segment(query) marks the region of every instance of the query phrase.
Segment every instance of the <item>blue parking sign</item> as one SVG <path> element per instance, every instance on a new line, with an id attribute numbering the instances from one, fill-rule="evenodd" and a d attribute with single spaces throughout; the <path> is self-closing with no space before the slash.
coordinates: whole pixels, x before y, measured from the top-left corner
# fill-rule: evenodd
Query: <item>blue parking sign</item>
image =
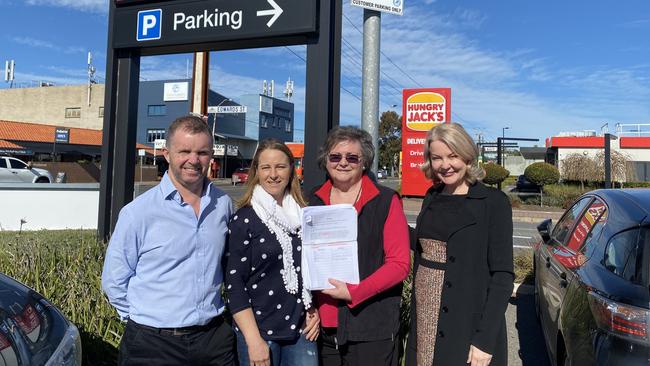
<path id="1" fill-rule="evenodd" d="M 154 9 L 152 10 L 146 10 L 138 12 L 137 23 L 137 35 L 136 37 L 137 41 L 141 41 L 156 40 L 161 38 L 162 9 Z"/>

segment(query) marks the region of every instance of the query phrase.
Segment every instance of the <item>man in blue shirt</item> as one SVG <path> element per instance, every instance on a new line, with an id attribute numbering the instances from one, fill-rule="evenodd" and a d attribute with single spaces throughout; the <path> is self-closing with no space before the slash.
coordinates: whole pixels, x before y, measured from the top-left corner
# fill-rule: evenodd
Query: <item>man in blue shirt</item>
<path id="1" fill-rule="evenodd" d="M 213 186 L 206 176 L 212 152 L 212 136 L 205 122 L 198 117 L 188 116 L 176 119 L 170 126 L 167 135 L 167 148 L 163 153 L 170 167 L 158 185 L 139 196 L 121 210 L 118 221 L 108 247 L 102 275 L 102 287 L 121 318 L 128 321 L 120 344 L 119 365 L 234 365 L 234 340 L 230 325 L 225 323 L 222 314 L 225 307 L 221 294 L 223 271 L 221 262 L 228 230 L 227 223 L 232 211 L 232 201 L 224 192 Z"/>

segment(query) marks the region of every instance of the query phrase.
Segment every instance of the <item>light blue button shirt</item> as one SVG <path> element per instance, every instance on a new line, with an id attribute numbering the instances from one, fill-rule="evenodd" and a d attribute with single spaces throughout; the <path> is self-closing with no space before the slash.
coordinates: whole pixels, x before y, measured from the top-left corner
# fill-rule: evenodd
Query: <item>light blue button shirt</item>
<path id="1" fill-rule="evenodd" d="M 159 328 L 203 325 L 224 311 L 224 304 L 221 294 L 223 271 L 221 264 L 228 229 L 227 224 L 232 212 L 232 201 L 224 192 L 214 186 L 206 179 L 200 203 L 200 213 L 197 217 L 191 205 L 184 202 L 166 173 L 160 184 L 139 196 L 121 210 L 118 221 L 108 246 L 102 274 L 102 286 L 110 301 L 123 320 L 129 318 L 138 323 Z"/>

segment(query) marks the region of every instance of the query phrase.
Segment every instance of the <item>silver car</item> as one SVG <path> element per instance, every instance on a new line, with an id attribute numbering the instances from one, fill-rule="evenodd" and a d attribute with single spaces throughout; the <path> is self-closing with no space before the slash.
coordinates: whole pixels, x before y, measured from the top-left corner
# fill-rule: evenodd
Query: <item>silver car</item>
<path id="1" fill-rule="evenodd" d="M 22 161 L 16 158 L 4 156 L 0 156 L 0 183 L 49 183 L 53 182 L 53 178 L 50 172 L 44 169 L 34 168 Z"/>

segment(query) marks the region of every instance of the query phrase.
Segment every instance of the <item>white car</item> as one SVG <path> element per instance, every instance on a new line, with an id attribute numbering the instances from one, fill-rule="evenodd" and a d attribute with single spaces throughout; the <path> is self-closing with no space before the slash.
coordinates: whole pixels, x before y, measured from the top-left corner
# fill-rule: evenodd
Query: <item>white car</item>
<path id="1" fill-rule="evenodd" d="M 12 157 L 0 156 L 0 183 L 53 183 L 53 178 L 50 172 L 44 169 L 34 168 L 20 160 Z"/>

